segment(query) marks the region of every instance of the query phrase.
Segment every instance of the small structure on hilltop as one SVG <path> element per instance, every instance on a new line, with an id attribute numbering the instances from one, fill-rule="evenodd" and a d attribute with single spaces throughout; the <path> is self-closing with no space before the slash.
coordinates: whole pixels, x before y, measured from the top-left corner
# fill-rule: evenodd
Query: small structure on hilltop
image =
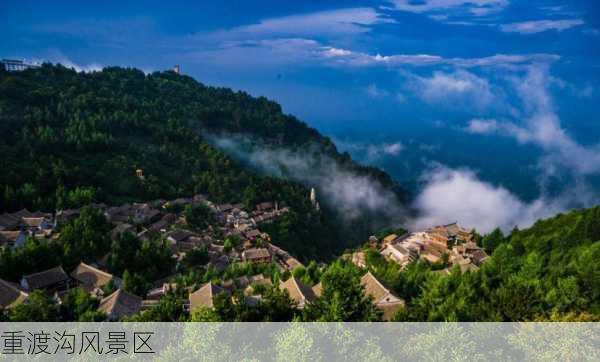
<path id="1" fill-rule="evenodd" d="M 9 72 L 22 71 L 24 70 L 31 69 L 39 68 L 41 66 L 38 64 L 27 63 L 23 60 L 11 59 L 2 59 L 0 62 L 4 67 L 5 70 Z"/>

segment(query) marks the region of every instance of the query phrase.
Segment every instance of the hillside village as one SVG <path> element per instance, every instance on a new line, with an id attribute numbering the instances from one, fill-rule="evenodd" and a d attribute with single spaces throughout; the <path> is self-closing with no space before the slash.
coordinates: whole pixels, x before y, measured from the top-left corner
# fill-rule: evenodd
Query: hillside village
<path id="1" fill-rule="evenodd" d="M 430 264 L 444 266 L 436 272 L 449 274 L 452 267 L 458 266 L 463 273 L 467 271 L 477 271 L 482 264 L 487 260 L 488 256 L 482 247 L 478 246 L 474 240 L 473 232 L 466 230 L 456 223 L 432 227 L 423 231 L 410 232 L 403 235 L 391 234 L 384 237 L 380 243 L 375 239 L 371 239 L 368 244 L 371 248 L 376 250 L 385 258 L 398 264 L 404 268 L 410 263 L 420 259 L 426 261 Z M 365 267 L 364 252 L 359 250 L 348 257 L 354 264 L 360 267 Z"/>
<path id="2" fill-rule="evenodd" d="M 281 248 L 273 244 L 269 234 L 261 231 L 261 225 L 272 222 L 291 210 L 287 207 L 282 207 L 276 202 L 261 202 L 249 211 L 240 204 L 215 204 L 202 195 L 196 195 L 190 198 L 179 198 L 171 201 L 157 200 L 147 203 L 136 203 L 110 207 L 103 204 L 93 204 L 113 226 L 109 236 L 114 240 L 127 232 L 142 240 L 159 237 L 167 241 L 172 251 L 172 258 L 179 263 L 192 251 L 202 249 L 208 251 L 208 266 L 221 273 L 230 265 L 241 262 L 257 265 L 273 264 L 289 278 L 279 281 L 279 289 L 286 291 L 299 311 L 322 295 L 321 281 L 311 287 L 292 274 L 295 269 L 303 266 L 301 262 Z M 155 286 L 142 297 L 123 290 L 123 279 L 108 272 L 105 257 L 90 263 L 81 262 L 73 271 L 66 271 L 60 266 L 23 276 L 19 284 L 0 279 L 0 306 L 7 308 L 26 302 L 30 291 L 45 290 L 59 303 L 70 288 L 80 287 L 100 301 L 98 311 L 103 312 L 108 320 L 118 320 L 156 306 L 161 298 L 179 287 L 169 276 L 156 281 Z M 436 272 L 447 273 L 457 264 L 462 272 L 476 271 L 488 256 L 473 240 L 473 234 L 454 223 L 402 235 L 390 234 L 379 240 L 373 235 L 366 245 L 387 259 L 403 267 L 420 259 L 432 264 L 442 264 L 444 268 Z M 0 246 L 7 248 L 22 248 L 27 237 L 40 238 L 58 238 L 61 226 L 73 220 L 80 214 L 81 209 L 67 209 L 53 214 L 22 210 L 15 213 L 0 215 Z M 272 287 L 274 282 L 269 276 L 260 273 L 216 282 L 211 281 L 199 286 L 185 286 L 187 299 L 183 301 L 183 308 L 190 313 L 200 307 L 213 308 L 214 297 L 223 293 L 233 298 L 234 291 L 242 291 L 249 306 L 256 306 L 261 300 L 264 287 Z M 368 270 L 359 281 L 377 309 L 381 309 L 384 321 L 392 319 L 396 312 L 405 307 L 405 301 L 395 295 Z M 182 211 L 188 207 L 192 208 L 205 207 L 215 219 L 203 228 L 193 227 Z M 366 270 L 364 250 L 343 256 L 361 269 Z M 316 205 L 314 191 L 311 191 L 311 202 Z"/>

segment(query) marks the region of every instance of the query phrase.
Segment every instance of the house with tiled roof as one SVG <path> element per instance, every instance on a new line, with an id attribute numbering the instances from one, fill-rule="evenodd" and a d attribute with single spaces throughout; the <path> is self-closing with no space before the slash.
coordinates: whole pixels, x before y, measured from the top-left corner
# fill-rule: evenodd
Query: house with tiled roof
<path id="1" fill-rule="evenodd" d="M 402 245 L 389 243 L 385 245 L 385 248 L 381 252 L 382 255 L 387 258 L 392 260 L 397 263 L 402 264 L 409 262 L 411 259 L 411 253 L 408 248 L 407 248 Z"/>
<path id="2" fill-rule="evenodd" d="M 482 264 L 489 258 L 488 254 L 473 241 L 454 246 L 451 251 L 450 258 L 451 265 L 459 265 L 462 272 L 471 271 L 477 271 Z"/>
<path id="3" fill-rule="evenodd" d="M 81 287 L 89 293 L 92 293 L 96 295 L 102 295 L 101 289 L 113 281 L 118 288 L 121 283 L 119 279 L 114 277 L 112 274 L 103 271 L 85 263 L 81 262 L 70 275 L 76 281 L 77 285 Z"/>
<path id="4" fill-rule="evenodd" d="M 195 234 L 189 231 L 185 230 L 175 230 L 168 234 L 170 235 L 166 239 L 173 245 L 177 245 L 181 243 L 186 241 L 187 239 Z"/>
<path id="5" fill-rule="evenodd" d="M 221 293 L 225 293 L 229 295 L 230 293 L 228 290 L 209 281 L 197 290 L 189 295 L 189 309 L 191 313 L 196 309 L 202 307 L 210 308 L 214 308 L 214 298 Z"/>
<path id="6" fill-rule="evenodd" d="M 12 231 L 23 230 L 28 231 L 34 234 L 46 232 L 51 232 L 52 228 L 54 227 L 53 222 L 52 214 L 40 212 L 30 212 L 26 209 L 21 210 L 13 213 L 5 213 L 0 216 L 0 231 Z"/>
<path id="7" fill-rule="evenodd" d="M 405 301 L 391 293 L 371 272 L 367 272 L 361 279 L 361 284 L 364 288 L 365 294 L 371 297 L 373 305 L 383 311 L 383 320 L 391 320 L 398 310 L 405 307 Z"/>
<path id="8" fill-rule="evenodd" d="M 309 303 L 315 300 L 317 296 L 315 294 L 311 287 L 303 283 L 293 276 L 284 282 L 280 282 L 279 289 L 287 291 L 290 297 L 296 304 L 298 309 L 302 309 Z"/>
<path id="9" fill-rule="evenodd" d="M 158 233 L 162 233 L 167 231 L 170 226 L 177 221 L 177 215 L 176 215 L 172 213 L 168 213 L 163 216 L 160 220 L 150 225 L 148 229 L 152 232 Z"/>
<path id="10" fill-rule="evenodd" d="M 42 289 L 47 291 L 52 292 L 68 289 L 70 280 L 69 276 L 64 272 L 63 267 L 60 266 L 40 272 L 24 276 L 21 280 L 21 287 L 25 290 L 30 291 L 38 289 Z"/>
<path id="11" fill-rule="evenodd" d="M 489 257 L 487 253 L 482 249 L 476 249 L 478 250 L 474 250 L 471 254 L 471 259 L 473 263 L 477 266 L 481 266 Z"/>
<path id="12" fill-rule="evenodd" d="M 117 321 L 124 317 L 133 315 L 140 311 L 142 306 L 142 298 L 133 294 L 127 292 L 122 289 L 118 289 L 108 296 L 102 299 L 97 310 L 106 314 L 108 321 Z"/>
<path id="13" fill-rule="evenodd" d="M 258 274 L 250 276 L 249 280 L 249 284 L 252 285 L 259 285 L 272 286 L 272 282 L 271 282 L 270 278 L 265 277 L 263 274 Z"/>
<path id="14" fill-rule="evenodd" d="M 7 230 L 15 230 L 19 228 L 21 220 L 21 218 L 9 213 L 5 213 L 0 215 L 0 231 Z"/>
<path id="15" fill-rule="evenodd" d="M 366 266 L 366 259 L 365 252 L 361 251 L 357 251 L 357 252 L 352 253 L 350 257 L 350 261 L 355 265 L 360 268 L 365 268 Z"/>
<path id="16" fill-rule="evenodd" d="M 396 234 L 390 234 L 383 238 L 382 241 L 383 245 L 389 244 L 395 242 L 397 238 L 398 240 L 398 235 Z"/>
<path id="17" fill-rule="evenodd" d="M 244 233 L 245 236 L 250 240 L 254 240 L 262 236 L 260 231 L 257 229 L 252 229 L 245 232 Z"/>
<path id="18" fill-rule="evenodd" d="M 135 233 L 135 226 L 132 225 L 128 223 L 124 223 L 118 222 L 114 228 L 112 229 L 110 234 L 112 240 L 115 240 L 122 236 L 123 234 L 128 233 Z"/>
<path id="19" fill-rule="evenodd" d="M 156 209 L 151 205 L 147 203 L 133 203 L 132 217 L 135 224 L 146 224 L 151 223 L 157 221 L 160 217 L 160 211 Z"/>
<path id="20" fill-rule="evenodd" d="M 256 209 L 259 211 L 263 211 L 263 212 L 271 210 L 275 207 L 274 206 L 273 202 L 263 202 L 256 205 Z"/>
<path id="21" fill-rule="evenodd" d="M 0 308 L 4 308 L 8 309 L 18 305 L 26 301 L 28 297 L 28 293 L 21 290 L 17 285 L 4 280 L 0 279 Z"/>
<path id="22" fill-rule="evenodd" d="M 244 261 L 256 264 L 266 263 L 270 263 L 272 259 L 271 260 L 271 255 L 268 249 L 264 248 L 253 248 L 242 251 L 242 258 Z"/>
<path id="23" fill-rule="evenodd" d="M 303 264 L 295 258 L 291 256 L 287 256 L 283 261 L 286 269 L 292 271 L 297 268 L 299 267 L 303 267 Z"/>
<path id="24" fill-rule="evenodd" d="M 0 231 L 0 247 L 4 247 L 15 248 L 24 246 L 27 238 L 27 233 L 22 230 L 17 230 L 15 231 Z"/>
<path id="25" fill-rule="evenodd" d="M 321 297 L 323 290 L 322 283 L 320 282 L 316 284 L 312 287 L 313 293 L 314 293 L 316 297 Z"/>

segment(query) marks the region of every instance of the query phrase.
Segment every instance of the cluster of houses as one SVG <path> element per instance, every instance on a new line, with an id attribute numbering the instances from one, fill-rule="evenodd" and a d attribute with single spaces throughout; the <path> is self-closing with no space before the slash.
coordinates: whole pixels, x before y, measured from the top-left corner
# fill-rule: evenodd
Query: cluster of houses
<path id="1" fill-rule="evenodd" d="M 180 261 L 193 249 L 203 247 L 207 249 L 210 259 L 210 264 L 220 272 L 233 262 L 245 261 L 253 263 L 269 263 L 275 260 L 284 270 L 289 270 L 301 264 L 285 252 L 270 243 L 270 236 L 259 229 L 259 225 L 271 222 L 290 210 L 286 207 L 280 209 L 277 202 L 264 202 L 257 205 L 253 211 L 246 211 L 242 204 L 215 204 L 202 195 L 196 195 L 191 198 L 181 198 L 171 201 L 158 200 L 151 203 L 125 205 L 106 209 L 105 215 L 115 225 L 111 236 L 116 237 L 125 232 L 134 232 L 142 240 L 160 235 L 164 236 L 170 243 L 175 257 Z M 214 214 L 218 223 L 203 230 L 195 230 L 188 225 L 183 215 L 164 210 L 181 209 L 188 205 L 197 206 L 201 204 L 209 208 Z M 229 238 L 236 241 L 234 247 L 228 249 L 223 241 Z"/>
<path id="2" fill-rule="evenodd" d="M 41 290 L 50 295 L 60 304 L 70 288 L 80 287 L 90 294 L 100 299 L 98 310 L 106 314 L 108 320 L 114 321 L 126 316 L 132 315 L 154 303 L 147 303 L 139 297 L 121 289 L 122 281 L 113 275 L 88 264 L 82 262 L 68 275 L 61 266 L 23 276 L 19 284 L 10 282 L 0 279 L 0 307 L 9 309 L 22 303 L 26 303 L 30 292 L 37 290 Z M 104 291 L 108 289 L 115 290 L 106 295 Z"/>
<path id="3" fill-rule="evenodd" d="M 151 308 L 157 304 L 160 298 L 177 287 L 176 283 L 165 283 L 147 293 L 145 299 L 121 289 L 122 280 L 94 266 L 81 262 L 69 275 L 60 266 L 36 273 L 23 276 L 19 284 L 13 283 L 0 279 L 0 308 L 11 308 L 27 301 L 30 291 L 42 290 L 51 295 L 60 304 L 70 288 L 79 287 L 100 300 L 98 311 L 103 312 L 109 321 L 115 321 L 135 314 L 142 310 Z M 210 281 L 196 289 L 187 288 L 188 298 L 184 305 L 185 309 L 191 312 L 200 308 L 214 308 L 214 301 L 218 294 L 225 293 L 227 297 L 232 297 L 234 290 L 242 290 L 248 305 L 255 306 L 262 300 L 261 288 L 256 286 L 272 287 L 273 283 L 270 278 L 260 274 L 249 276 L 242 276 L 232 280 L 226 280 L 220 286 Z M 383 311 L 384 320 L 390 320 L 397 311 L 405 306 L 404 300 L 395 296 L 378 280 L 369 271 L 360 280 L 366 294 L 371 297 L 374 305 Z M 302 309 L 322 295 L 322 284 L 319 283 L 311 287 L 292 276 L 286 280 L 279 283 L 279 288 L 286 291 L 298 309 Z M 113 290 L 107 294 L 106 289 Z"/>
<path id="4" fill-rule="evenodd" d="M 157 200 L 146 203 L 135 203 L 109 207 L 103 203 L 91 205 L 102 210 L 108 221 L 114 225 L 110 237 L 114 239 L 127 232 L 132 233 L 142 240 L 162 236 L 171 243 L 174 255 L 179 260 L 183 259 L 187 253 L 195 248 L 204 247 L 208 250 L 211 265 L 220 271 L 232 262 L 245 261 L 256 263 L 276 262 L 283 270 L 291 270 L 301 265 L 298 261 L 282 249 L 270 243 L 270 236 L 259 229 L 260 225 L 272 222 L 290 210 L 286 207 L 280 208 L 277 202 L 261 202 L 251 211 L 245 211 L 242 204 L 214 204 L 203 195 L 196 195 L 190 198 L 179 198 L 171 201 Z M 55 230 L 57 225 L 66 223 L 80 215 L 80 209 L 70 209 L 57 211 L 55 215 L 39 212 L 32 213 L 25 209 L 14 213 L 7 213 L 0 215 L 0 247 L 8 247 L 15 248 L 23 246 L 27 236 L 48 238 L 56 235 Z M 197 206 L 201 204 L 207 206 L 214 214 L 219 223 L 200 231 L 194 230 L 188 226 L 182 213 L 173 210 L 183 210 L 186 205 Z M 226 238 L 235 239 L 235 247 L 230 250 L 223 245 Z"/>
<path id="5" fill-rule="evenodd" d="M 303 265 L 287 252 L 271 243 L 270 236 L 260 230 L 260 225 L 273 221 L 290 210 L 286 207 L 280 208 L 277 202 L 264 202 L 257 205 L 254 210 L 248 211 L 240 204 L 214 204 L 201 194 L 190 198 L 181 198 L 170 201 L 161 200 L 110 207 L 102 204 L 95 204 L 112 224 L 111 238 L 116 238 L 128 231 L 142 240 L 160 236 L 170 243 L 174 258 L 181 260 L 192 250 L 201 247 L 208 251 L 209 264 L 220 272 L 230 264 L 241 261 L 256 264 L 275 263 L 283 273 Z M 121 280 L 106 271 L 101 260 L 92 265 L 82 262 L 68 275 L 61 266 L 22 277 L 20 284 L 0 280 L 0 307 L 9 308 L 27 301 L 30 291 L 43 290 L 52 295 L 60 303 L 68 289 L 78 286 L 101 300 L 98 309 L 106 314 L 108 320 L 117 320 L 153 306 L 168 292 L 177 288 L 177 284 L 161 281 L 143 298 L 124 291 Z M 454 223 L 399 236 L 395 234 L 387 235 L 381 242 L 372 236 L 368 242 L 373 246 L 378 245 L 380 254 L 404 267 L 418 258 L 433 263 L 445 262 L 448 266 L 439 273 L 448 273 L 451 267 L 458 265 L 462 272 L 477 269 L 489 257 L 474 241 L 471 232 Z M 23 210 L 10 214 L 0 214 L 0 247 L 21 247 L 28 236 L 49 238 L 56 235 L 55 229 L 58 224 L 65 223 L 79 215 L 80 209 L 70 209 L 52 214 Z M 242 290 L 247 304 L 256 305 L 262 298 L 260 286 L 273 286 L 273 281 L 261 273 L 225 281 L 219 285 L 209 282 L 196 289 L 187 288 L 188 299 L 184 301 L 187 310 L 192 311 L 201 307 L 214 308 L 214 297 L 222 293 L 232 297 L 235 290 Z M 390 320 L 397 311 L 405 306 L 405 302 L 390 291 L 372 273 L 368 272 L 360 279 L 366 294 L 370 296 L 375 306 L 383 311 L 384 319 Z M 311 287 L 293 276 L 279 283 L 279 288 L 287 292 L 300 310 L 323 294 L 321 282 Z M 190 227 L 181 211 L 188 205 L 209 207 L 218 221 L 201 230 Z M 366 268 L 364 251 L 346 256 L 359 267 Z M 228 246 L 225 240 L 234 240 Z"/>
<path id="6" fill-rule="evenodd" d="M 242 204 L 214 204 L 201 194 L 190 198 L 180 198 L 172 201 L 158 200 L 146 203 L 134 203 L 111 207 L 101 204 L 92 205 L 102 210 L 107 219 L 113 226 L 110 236 L 114 239 L 125 233 L 131 233 L 143 240 L 162 235 L 170 244 L 175 258 L 182 260 L 193 248 L 206 247 L 211 265 L 218 271 L 224 270 L 229 264 L 242 261 L 257 264 L 266 264 L 275 262 L 281 271 L 290 271 L 303 265 L 287 252 L 271 243 L 270 236 L 259 229 L 260 225 L 271 222 L 290 210 L 286 207 L 280 208 L 277 202 L 265 202 L 258 204 L 253 211 L 245 211 Z M 102 259 L 92 265 L 81 263 L 68 275 L 61 266 L 22 277 L 20 284 L 0 280 L 0 307 L 7 308 L 25 302 L 31 291 L 40 289 L 52 295 L 59 303 L 70 287 L 78 286 L 101 300 L 99 309 L 106 314 L 109 320 L 116 320 L 153 306 L 165 294 L 177 286 L 172 283 L 161 283 L 157 288 L 150 290 L 144 298 L 129 293 L 121 289 L 122 280 L 104 270 L 106 266 Z M 47 237 L 56 236 L 55 227 L 76 218 L 80 213 L 80 209 L 59 210 L 55 215 L 24 210 L 11 214 L 0 215 L 0 246 L 21 247 L 27 236 Z M 253 292 L 254 286 L 261 284 L 271 285 L 271 280 L 260 275 L 225 281 L 221 287 L 210 283 L 196 290 L 189 290 L 189 302 L 185 305 L 191 309 L 212 298 L 216 290 L 222 289 L 230 293 L 236 288 L 243 288 L 248 303 L 257 303 L 261 296 Z M 187 205 L 198 206 L 203 204 L 213 212 L 217 222 L 208 226 L 205 230 L 197 230 L 189 226 L 181 212 Z M 227 249 L 224 242 L 228 237 L 236 241 L 234 246 Z M 114 292 L 104 295 L 109 283 Z"/>
<path id="7" fill-rule="evenodd" d="M 449 273 L 451 267 L 458 265 L 462 272 L 478 270 L 488 257 L 485 251 L 474 242 L 473 233 L 463 228 L 456 223 L 446 225 L 436 226 L 423 231 L 413 232 L 400 236 L 393 234 L 386 236 L 382 241 L 380 252 L 384 257 L 397 263 L 403 267 L 416 260 L 421 259 L 433 264 L 441 262 L 446 262 L 449 266 L 439 272 L 444 273 Z M 353 255 L 353 262 L 358 265 L 361 261 L 360 255 Z"/>
<path id="8" fill-rule="evenodd" d="M 228 297 L 232 296 L 235 289 L 243 290 L 246 303 L 250 305 L 254 305 L 263 298 L 256 285 L 273 286 L 272 281 L 261 274 L 249 277 L 244 276 L 233 280 L 225 281 L 221 286 L 210 282 L 205 284 L 195 291 L 189 294 L 188 310 L 193 311 L 199 308 L 214 308 L 215 297 L 221 293 L 225 293 Z M 384 320 L 391 320 L 396 313 L 405 306 L 405 301 L 391 293 L 372 273 L 368 272 L 360 279 L 365 292 L 371 299 L 374 306 L 382 311 Z M 297 309 L 301 310 L 322 296 L 323 287 L 321 282 L 313 286 L 309 286 L 292 275 L 286 280 L 279 283 L 279 289 L 286 291 L 294 303 Z"/>
<path id="9" fill-rule="evenodd" d="M 382 311 L 383 315 L 383 320 L 391 320 L 398 311 L 406 306 L 403 299 L 396 296 L 377 279 L 371 272 L 368 272 L 361 277 L 361 284 L 366 295 L 370 297 L 374 306 Z M 323 287 L 321 282 L 311 287 L 303 283 L 293 276 L 286 281 L 280 283 L 280 289 L 287 291 L 291 298 L 295 303 L 298 309 L 302 309 L 307 305 L 313 302 L 322 295 Z"/>
<path id="10" fill-rule="evenodd" d="M 50 237 L 56 225 L 52 214 L 40 212 L 31 212 L 24 209 L 13 213 L 5 213 L 0 215 L 0 247 L 6 247 L 15 248 L 23 246 L 27 237 L 38 237 L 45 238 Z"/>

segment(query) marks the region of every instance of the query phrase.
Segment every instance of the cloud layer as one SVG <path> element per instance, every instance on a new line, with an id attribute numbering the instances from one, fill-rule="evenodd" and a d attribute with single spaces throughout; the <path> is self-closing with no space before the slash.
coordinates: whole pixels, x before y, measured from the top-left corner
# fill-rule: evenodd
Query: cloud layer
<path id="1" fill-rule="evenodd" d="M 577 142 L 563 127 L 556 111 L 549 88 L 553 81 L 547 66 L 531 66 L 524 77 L 518 77 L 512 78 L 512 83 L 522 103 L 521 118 L 516 121 L 501 121 L 494 119 L 474 119 L 470 121 L 466 129 L 469 133 L 480 134 L 489 134 L 496 133 L 514 138 L 520 143 L 530 143 L 538 146 L 546 153 L 540 164 L 541 171 L 551 173 L 557 169 L 561 169 L 565 173 L 573 173 L 575 177 L 600 174 L 600 144 L 585 146 Z"/>
<path id="2" fill-rule="evenodd" d="M 430 104 L 441 104 L 453 107 L 460 107 L 464 109 L 470 108 L 477 111 L 481 111 L 486 109 L 495 102 L 496 98 L 492 91 L 491 85 L 487 80 L 465 70 L 458 70 L 451 73 L 445 73 L 440 71 L 436 71 L 429 77 L 422 77 L 414 75 L 407 76 L 411 82 L 409 86 L 418 97 Z"/>
<path id="3" fill-rule="evenodd" d="M 372 144 L 359 142 L 352 142 L 334 139 L 334 142 L 339 149 L 344 152 L 349 152 L 353 154 L 360 154 L 364 160 L 370 163 L 374 162 L 386 156 L 398 156 L 405 148 L 404 144 L 400 141 L 394 142 L 385 142 L 376 144 Z"/>
<path id="4" fill-rule="evenodd" d="M 414 206 L 419 210 L 420 216 L 412 221 L 410 226 L 414 229 L 421 229 L 457 221 L 462 225 L 469 228 L 475 228 L 482 233 L 488 233 L 498 226 L 505 231 L 510 231 L 514 226 L 523 227 L 530 226 L 538 219 L 550 216 L 563 210 L 567 206 L 563 199 L 547 200 L 541 198 L 529 203 L 524 202 L 505 188 L 481 181 L 474 172 L 467 169 L 456 170 L 442 166 L 438 166 L 423 175 L 423 179 L 427 180 L 423 189 L 416 199 Z"/>
<path id="5" fill-rule="evenodd" d="M 441 14 L 469 14 L 475 16 L 482 16 L 497 12 L 502 10 L 509 4 L 509 0 L 425 0 L 421 1 L 405 0 L 393 0 L 394 8 L 398 10 L 416 13 L 431 13 L 435 16 Z"/>
<path id="6" fill-rule="evenodd" d="M 360 7 L 317 12 L 265 19 L 255 24 L 237 27 L 228 30 L 218 31 L 207 36 L 220 39 L 232 39 L 264 37 L 270 38 L 283 37 L 331 36 L 348 35 L 353 35 L 368 32 L 372 25 L 395 22 L 388 17 L 372 8 Z"/>
<path id="7" fill-rule="evenodd" d="M 586 22 L 580 19 L 563 19 L 561 20 L 541 20 L 510 23 L 501 25 L 500 28 L 503 32 L 514 32 L 524 34 L 531 34 L 554 30 L 558 32 L 582 25 Z"/>
<path id="8" fill-rule="evenodd" d="M 386 216 L 387 221 L 392 220 L 399 222 L 405 218 L 406 214 L 404 210 L 393 193 L 385 188 L 378 182 L 366 176 L 359 175 L 343 168 L 334 160 L 324 156 L 319 148 L 304 147 L 300 150 L 292 150 L 287 148 L 273 147 L 243 135 L 216 135 L 204 134 L 211 142 L 235 158 L 251 164 L 255 168 L 274 176 L 291 179 L 316 188 L 319 192 L 318 197 L 326 200 L 328 205 L 336 209 L 345 217 L 349 219 L 355 219 L 369 213 L 378 213 Z M 399 152 L 396 145 L 387 145 L 382 148 L 383 152 Z"/>

